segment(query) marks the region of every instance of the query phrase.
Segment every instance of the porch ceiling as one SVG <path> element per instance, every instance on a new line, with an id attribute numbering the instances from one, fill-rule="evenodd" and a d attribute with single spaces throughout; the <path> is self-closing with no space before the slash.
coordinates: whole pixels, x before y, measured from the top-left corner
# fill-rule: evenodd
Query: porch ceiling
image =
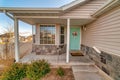
<path id="1" fill-rule="evenodd" d="M 63 11 L 62 10 L 58 8 L 59 9 L 53 9 L 43 10 L 45 9 L 39 10 L 28 10 L 30 9 L 26 10 L 14 10 L 10 11 L 12 10 L 9 11 L 7 11 L 15 17 L 18 18 L 24 22 L 28 23 L 29 24 L 34 25 L 38 23 L 43 24 L 61 24 L 66 25 L 67 23 L 67 18 L 61 18 L 62 13 Z M 94 19 L 91 17 L 89 18 L 75 18 L 71 19 L 71 25 L 83 25 L 88 23 Z"/>
<path id="2" fill-rule="evenodd" d="M 58 24 L 67 25 L 67 19 L 53 18 L 20 18 L 21 21 L 22 19 L 22 21 L 32 25 L 37 24 Z M 78 26 L 87 24 L 92 21 L 94 20 L 92 19 L 70 19 L 70 25 L 72 26 L 73 25 L 77 25 L 75 26 L 79 25 Z"/>

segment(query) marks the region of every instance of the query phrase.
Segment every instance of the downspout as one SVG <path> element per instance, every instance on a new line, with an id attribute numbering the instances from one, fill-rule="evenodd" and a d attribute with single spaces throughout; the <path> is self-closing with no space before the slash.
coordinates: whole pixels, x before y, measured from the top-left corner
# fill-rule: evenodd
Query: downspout
<path id="1" fill-rule="evenodd" d="M 120 0 L 109 0 L 107 3 L 102 6 L 99 10 L 95 11 L 92 15 L 94 17 L 96 17 L 100 15 L 111 8 L 119 4 Z"/>

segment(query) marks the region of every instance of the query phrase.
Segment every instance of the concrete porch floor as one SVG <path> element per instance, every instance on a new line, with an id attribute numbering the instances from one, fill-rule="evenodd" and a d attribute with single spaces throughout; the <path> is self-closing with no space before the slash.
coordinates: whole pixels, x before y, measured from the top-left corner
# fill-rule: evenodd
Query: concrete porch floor
<path id="1" fill-rule="evenodd" d="M 34 60 L 39 60 L 44 59 L 48 61 L 51 65 L 71 65 L 69 66 L 74 65 L 94 65 L 94 62 L 90 60 L 87 56 L 71 56 L 70 54 L 70 62 L 68 63 L 66 63 L 66 54 L 56 55 L 37 55 L 34 53 L 30 53 L 32 54 L 29 54 L 23 57 L 20 61 L 20 62 L 25 63 L 29 63 Z"/>

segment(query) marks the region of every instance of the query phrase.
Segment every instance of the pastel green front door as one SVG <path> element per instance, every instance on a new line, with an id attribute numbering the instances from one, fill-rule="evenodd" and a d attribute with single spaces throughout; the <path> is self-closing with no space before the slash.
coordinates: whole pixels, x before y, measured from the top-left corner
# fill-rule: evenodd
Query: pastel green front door
<path id="1" fill-rule="evenodd" d="M 70 50 L 80 50 L 80 27 L 71 27 L 70 30 Z"/>

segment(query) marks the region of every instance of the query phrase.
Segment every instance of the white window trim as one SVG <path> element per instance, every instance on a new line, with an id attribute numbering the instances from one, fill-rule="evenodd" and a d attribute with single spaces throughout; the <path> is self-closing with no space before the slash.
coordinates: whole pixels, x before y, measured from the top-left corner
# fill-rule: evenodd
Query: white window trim
<path id="1" fill-rule="evenodd" d="M 61 27 L 60 25 L 59 32 L 59 43 L 60 45 L 64 45 L 65 44 L 65 26 L 63 26 L 64 28 L 64 34 L 61 34 Z M 63 35 L 64 37 L 64 43 L 61 44 L 61 35 Z"/>
<path id="2" fill-rule="evenodd" d="M 39 37 L 39 45 L 56 45 L 56 37 L 57 35 L 56 35 L 56 24 L 39 24 L 39 30 L 40 30 L 40 25 L 54 25 L 55 26 L 55 43 L 54 44 L 40 44 L 40 37 Z M 39 32 L 39 34 L 41 33 Z M 40 36 L 40 35 L 39 35 Z"/>

